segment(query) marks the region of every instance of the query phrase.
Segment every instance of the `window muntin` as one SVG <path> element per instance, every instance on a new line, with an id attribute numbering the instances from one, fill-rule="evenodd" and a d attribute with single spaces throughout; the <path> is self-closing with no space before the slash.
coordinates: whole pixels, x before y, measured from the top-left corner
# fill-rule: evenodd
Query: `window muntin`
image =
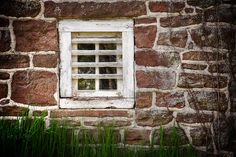
<path id="1" fill-rule="evenodd" d="M 116 108 L 132 108 L 134 104 L 134 67 L 133 63 L 134 59 L 133 20 L 93 20 L 89 21 L 71 20 L 63 20 L 59 22 L 60 54 L 60 108 L 105 108 L 109 107 Z"/>
<path id="2" fill-rule="evenodd" d="M 102 92 L 109 92 L 110 95 L 113 94 L 113 96 L 122 96 L 123 75 L 122 68 L 123 68 L 122 57 L 122 34 L 117 32 L 116 33 L 106 32 L 98 32 L 94 33 L 84 32 L 71 32 L 71 44 L 72 48 L 71 52 L 72 56 L 72 80 L 73 96 L 83 96 L 91 92 L 91 96 L 102 97 L 106 95 L 100 93 Z"/>

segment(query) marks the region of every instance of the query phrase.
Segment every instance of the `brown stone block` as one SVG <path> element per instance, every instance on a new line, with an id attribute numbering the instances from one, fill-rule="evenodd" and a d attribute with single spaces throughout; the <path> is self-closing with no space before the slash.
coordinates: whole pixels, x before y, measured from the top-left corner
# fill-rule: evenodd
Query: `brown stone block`
<path id="1" fill-rule="evenodd" d="M 56 22 L 48 22 L 41 20 L 28 20 L 26 21 L 14 21 L 13 23 L 14 31 L 16 38 L 16 51 L 21 51 L 25 52 L 34 51 L 58 51 L 58 36 L 57 31 Z"/>
<path id="2" fill-rule="evenodd" d="M 167 128 L 163 128 L 163 137 L 162 141 L 164 146 L 170 146 L 173 141 L 173 140 L 177 140 L 178 137 L 178 139 L 180 145 L 184 145 L 189 143 L 187 136 L 185 134 L 184 130 L 178 127 L 169 127 Z M 154 130 L 153 137 L 153 144 L 158 145 L 160 145 L 160 138 L 161 134 L 160 133 L 160 129 L 156 130 Z M 176 137 L 173 137 L 173 135 L 176 135 Z M 176 139 L 172 139 L 175 138 L 176 138 Z"/>
<path id="3" fill-rule="evenodd" d="M 150 139 L 149 141 L 150 132 L 152 131 L 148 130 L 142 130 L 132 129 L 128 129 L 130 130 L 126 130 L 125 133 L 125 143 L 128 144 L 134 144 L 145 145 L 149 145 L 150 143 Z"/>
<path id="4" fill-rule="evenodd" d="M 193 40 L 197 46 L 202 47 L 210 47 L 219 48 L 230 49 L 234 49 L 235 45 L 235 31 L 234 31 L 230 28 L 218 28 L 220 29 L 213 27 L 201 27 L 203 28 L 193 29 L 192 29 L 190 33 Z"/>
<path id="5" fill-rule="evenodd" d="M 153 127 L 167 124 L 168 123 L 171 121 L 172 121 L 173 117 L 172 112 L 168 111 L 154 110 L 146 110 L 148 111 L 140 110 L 136 110 L 136 117 L 135 122 L 136 120 L 137 125 L 142 126 L 148 126 Z"/>
<path id="6" fill-rule="evenodd" d="M 207 65 L 196 64 L 192 64 L 182 63 L 181 67 L 183 68 L 181 69 L 185 69 L 196 70 L 205 70 L 207 67 Z"/>
<path id="7" fill-rule="evenodd" d="M 54 95 L 56 93 L 57 85 L 57 77 L 55 73 L 48 72 L 44 71 L 18 71 L 14 73 L 12 81 L 12 94 L 11 99 L 15 101 L 16 102 L 33 105 L 39 106 L 52 105 L 56 105 L 56 101 Z"/>
<path id="8" fill-rule="evenodd" d="M 186 44 L 188 38 L 187 31 L 185 30 L 183 31 L 173 31 L 165 33 L 160 33 L 158 39 L 157 44 L 159 45 L 174 46 L 183 48 L 187 45 Z"/>
<path id="9" fill-rule="evenodd" d="M 5 72 L 0 72 L 0 80 L 8 80 L 10 78 L 10 74 Z"/>
<path id="10" fill-rule="evenodd" d="M 152 93 L 150 92 L 140 92 L 136 93 L 136 106 L 134 107 L 139 108 L 147 108 L 151 107 L 152 103 Z"/>
<path id="11" fill-rule="evenodd" d="M 0 27 L 8 27 L 9 25 L 9 20 L 8 19 L 0 18 Z"/>
<path id="12" fill-rule="evenodd" d="M 124 2 L 110 2 L 112 3 L 104 2 L 85 2 L 81 3 L 75 2 L 67 2 L 57 3 L 50 1 L 48 1 L 44 3 L 45 7 L 45 17 L 67 18 L 94 18 L 92 19 L 100 18 L 104 18 L 125 17 L 134 17 L 144 15 L 146 14 L 146 9 L 145 2 L 138 1 Z"/>
<path id="13" fill-rule="evenodd" d="M 176 119 L 177 122 L 186 123 L 205 123 L 212 122 L 214 117 L 213 118 L 213 114 L 205 114 L 200 112 L 198 113 L 178 113 Z"/>
<path id="14" fill-rule="evenodd" d="M 178 15 L 180 16 L 166 17 L 160 18 L 160 25 L 163 27 L 178 27 L 192 25 L 201 23 L 202 19 L 201 17 L 202 17 L 201 15 Z"/>
<path id="15" fill-rule="evenodd" d="M 27 115 L 28 113 L 28 109 L 26 108 L 24 108 L 16 106 L 3 106 L 5 107 L 0 107 L 0 116 L 20 116 Z"/>
<path id="16" fill-rule="evenodd" d="M 227 56 L 226 54 L 219 53 L 215 52 L 211 52 L 199 51 L 188 51 L 190 52 L 185 52 L 183 55 L 183 60 L 187 60 L 200 61 L 216 61 L 225 60 Z"/>
<path id="17" fill-rule="evenodd" d="M 183 108 L 185 106 L 185 102 L 184 93 L 182 92 L 169 92 L 165 93 L 161 92 L 157 92 L 156 95 L 156 105 L 159 107 L 165 107 L 169 108 L 170 107 Z"/>
<path id="18" fill-rule="evenodd" d="M 213 7 L 205 10 L 204 13 L 204 21 L 209 22 L 223 22 L 232 23 L 236 24 L 236 21 L 234 19 L 236 18 L 235 14 L 236 16 L 236 8 L 232 7 L 218 6 L 220 7 Z"/>
<path id="19" fill-rule="evenodd" d="M 205 126 L 197 126 L 190 129 L 190 135 L 192 139 L 192 144 L 196 146 L 208 146 L 211 142 L 211 135 L 210 128 L 209 128 Z"/>
<path id="20" fill-rule="evenodd" d="M 228 78 L 224 76 L 217 76 L 207 75 L 191 73 L 180 73 L 179 77 L 178 86 L 178 87 L 183 88 L 223 88 L 227 87 L 228 83 Z"/>
<path id="21" fill-rule="evenodd" d="M 102 110 L 88 109 L 90 110 L 84 109 L 78 109 L 74 110 L 66 109 L 62 109 L 58 110 L 53 110 L 51 113 L 51 117 L 53 118 L 70 117 L 129 117 L 129 114 L 127 110 L 116 110 L 108 109 Z"/>
<path id="22" fill-rule="evenodd" d="M 57 55 L 36 55 L 33 57 L 33 61 L 34 67 L 40 67 L 51 68 L 55 68 L 57 67 L 57 63 L 58 57 Z"/>
<path id="23" fill-rule="evenodd" d="M 136 24 L 134 25 L 141 24 L 145 24 L 156 23 L 157 21 L 155 17 L 146 17 L 148 18 L 143 18 L 135 19 L 134 23 Z"/>
<path id="24" fill-rule="evenodd" d="M 218 63 L 214 64 L 210 64 L 208 68 L 208 71 L 211 73 L 229 73 L 231 71 L 230 66 L 229 64 L 221 63 L 216 64 Z"/>
<path id="25" fill-rule="evenodd" d="M 25 68 L 29 67 L 29 56 L 23 55 L 0 55 L 0 69 L 6 69 L 21 68 Z"/>
<path id="26" fill-rule="evenodd" d="M 153 47 L 156 36 L 157 28 L 156 26 L 143 26 L 141 27 L 135 27 L 134 31 L 135 35 L 135 45 L 139 48 L 151 48 Z"/>
<path id="27" fill-rule="evenodd" d="M 173 89 L 175 86 L 176 80 L 175 82 L 176 74 L 174 71 L 168 71 L 160 72 L 162 71 L 156 72 L 150 72 L 138 71 L 136 72 L 137 86 L 140 88 L 149 88 L 166 89 Z"/>
<path id="28" fill-rule="evenodd" d="M 11 49 L 10 44 L 11 46 L 11 39 L 9 30 L 0 30 L 0 52 L 3 52 L 7 51 Z"/>
<path id="29" fill-rule="evenodd" d="M 182 11 L 185 6 L 185 3 L 183 2 L 149 2 L 149 8 L 151 12 L 167 12 L 171 13 L 178 12 Z"/>
<path id="30" fill-rule="evenodd" d="M 228 100 L 225 93 L 219 92 L 201 92 L 193 91 L 188 94 L 188 99 L 187 97 L 190 107 L 196 110 L 201 110 L 218 111 L 223 112 L 227 110 L 228 106 Z"/>
<path id="31" fill-rule="evenodd" d="M 141 51 L 137 51 L 135 54 L 135 60 L 137 65 L 150 66 L 156 66 L 173 67 L 171 66 L 177 67 L 179 65 L 180 61 L 180 57 L 178 52 L 165 52 L 163 53 L 157 52 L 153 50 L 145 50 Z"/>
<path id="32" fill-rule="evenodd" d="M 6 84 L 0 84 L 0 99 L 5 98 L 7 97 L 8 93 L 8 85 Z"/>
<path id="33" fill-rule="evenodd" d="M 89 126 L 93 126 L 97 127 L 102 126 L 119 127 L 123 127 L 130 126 L 131 124 L 131 120 L 103 120 L 101 121 L 98 120 L 94 121 L 84 121 L 84 125 Z"/>
<path id="34" fill-rule="evenodd" d="M 48 111 L 46 110 L 42 111 L 33 111 L 33 115 L 32 113 L 33 116 L 37 116 L 41 117 L 48 116 Z"/>
<path id="35" fill-rule="evenodd" d="M 0 9 L 0 14 L 7 16 L 18 17 L 34 17 L 38 15 L 41 9 L 41 6 L 39 0 L 31 0 L 23 1 L 9 0 L 5 0 L 1 2 Z"/>

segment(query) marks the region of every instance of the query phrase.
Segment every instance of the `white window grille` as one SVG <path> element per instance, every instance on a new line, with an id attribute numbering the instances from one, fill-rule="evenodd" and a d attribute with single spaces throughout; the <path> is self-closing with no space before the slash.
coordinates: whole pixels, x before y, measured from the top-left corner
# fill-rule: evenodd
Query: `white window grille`
<path id="1" fill-rule="evenodd" d="M 132 20 L 98 21 L 63 20 L 59 22 L 60 42 L 60 57 L 61 61 L 60 74 L 60 108 L 104 108 L 108 107 L 121 108 L 132 108 L 134 104 L 134 78 L 133 74 L 134 68 L 133 64 L 134 58 L 133 24 Z"/>

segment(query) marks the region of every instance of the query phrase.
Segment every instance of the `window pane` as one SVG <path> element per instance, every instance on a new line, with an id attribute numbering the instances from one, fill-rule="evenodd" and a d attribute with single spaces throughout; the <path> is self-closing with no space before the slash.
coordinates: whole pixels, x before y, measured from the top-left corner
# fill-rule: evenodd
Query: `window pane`
<path id="1" fill-rule="evenodd" d="M 78 74 L 95 74 L 95 68 L 91 67 L 80 67 L 82 68 L 78 68 Z"/>
<path id="2" fill-rule="evenodd" d="M 78 56 L 77 59 L 78 62 L 95 62 L 95 56 Z"/>
<path id="3" fill-rule="evenodd" d="M 95 44 L 78 44 L 77 47 L 78 50 L 95 50 Z"/>
<path id="4" fill-rule="evenodd" d="M 99 62 L 116 62 L 116 56 L 114 55 L 106 55 L 102 56 L 99 56 Z"/>
<path id="5" fill-rule="evenodd" d="M 116 44 L 112 43 L 108 43 L 110 44 L 99 44 L 99 49 L 102 50 L 116 50 Z"/>
<path id="6" fill-rule="evenodd" d="M 117 72 L 117 68 L 113 67 L 103 67 L 99 68 L 99 73 L 102 74 L 116 74 Z"/>
<path id="7" fill-rule="evenodd" d="M 95 90 L 95 80 L 91 79 L 78 79 L 78 90 Z"/>
<path id="8" fill-rule="evenodd" d="M 100 80 L 99 79 L 100 83 L 99 87 L 100 86 L 99 88 L 101 89 L 112 90 L 117 89 L 117 80 L 115 79 L 101 79 Z"/>

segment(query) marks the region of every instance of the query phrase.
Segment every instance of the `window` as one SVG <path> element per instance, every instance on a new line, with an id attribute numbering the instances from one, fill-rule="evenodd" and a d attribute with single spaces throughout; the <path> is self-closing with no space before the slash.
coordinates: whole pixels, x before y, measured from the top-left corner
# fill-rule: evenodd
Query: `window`
<path id="1" fill-rule="evenodd" d="M 111 21 L 107 20 L 93 21 L 64 20 L 59 22 L 60 44 L 60 89 L 60 107 L 63 108 L 132 108 L 134 104 L 134 68 L 133 64 L 134 60 L 133 20 L 115 20 Z"/>

